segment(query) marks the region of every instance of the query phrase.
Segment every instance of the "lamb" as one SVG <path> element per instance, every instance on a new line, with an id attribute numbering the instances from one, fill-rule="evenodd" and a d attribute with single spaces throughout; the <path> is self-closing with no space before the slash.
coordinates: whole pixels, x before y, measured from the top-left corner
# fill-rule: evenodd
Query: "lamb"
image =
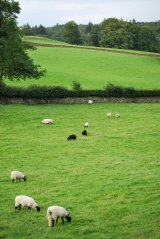
<path id="1" fill-rule="evenodd" d="M 63 225 L 64 223 L 64 218 L 66 218 L 68 222 L 71 222 L 71 217 L 64 207 L 58 206 L 50 206 L 49 208 L 48 206 L 47 212 L 47 216 L 48 224 L 50 227 L 54 226 L 54 222 L 56 219 L 56 223 L 58 222 L 58 218 L 61 218 Z"/>
<path id="2" fill-rule="evenodd" d="M 116 113 L 115 117 L 116 115 L 116 118 L 120 118 L 120 113 Z"/>
<path id="3" fill-rule="evenodd" d="M 82 131 L 82 136 L 87 136 L 87 131 L 85 130 Z"/>
<path id="4" fill-rule="evenodd" d="M 112 117 L 112 113 L 108 112 L 110 113 L 107 113 L 107 117 L 110 118 Z"/>
<path id="5" fill-rule="evenodd" d="M 84 127 L 85 128 L 89 126 L 89 123 L 87 122 L 85 122 Z"/>
<path id="6" fill-rule="evenodd" d="M 88 104 L 93 104 L 93 100 L 88 100 Z"/>
<path id="7" fill-rule="evenodd" d="M 76 140 L 77 138 L 77 136 L 73 134 L 72 135 L 68 135 L 70 136 L 66 139 L 69 141 L 72 140 Z"/>
<path id="8" fill-rule="evenodd" d="M 30 197 L 22 195 L 20 195 L 16 197 L 15 200 L 15 209 L 19 209 L 21 212 L 21 206 L 24 207 L 28 207 L 29 211 L 30 210 L 33 208 L 39 212 L 40 210 L 40 206 L 36 203 L 34 199 Z"/>
<path id="9" fill-rule="evenodd" d="M 21 181 L 22 180 L 26 181 L 27 179 L 27 178 L 22 172 L 18 171 L 12 171 L 11 174 L 11 180 L 12 182 L 17 181 Z"/>
<path id="10" fill-rule="evenodd" d="M 40 122 L 43 124 L 53 124 L 53 119 L 44 119 Z"/>

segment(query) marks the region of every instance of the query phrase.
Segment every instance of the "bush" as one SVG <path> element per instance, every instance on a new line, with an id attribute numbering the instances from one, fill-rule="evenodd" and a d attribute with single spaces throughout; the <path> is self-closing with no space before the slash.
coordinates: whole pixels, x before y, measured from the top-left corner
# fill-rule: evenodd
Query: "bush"
<path id="1" fill-rule="evenodd" d="M 6 86 L 5 84 L 1 83 L 0 86 L 0 93 L 3 97 L 14 98 L 22 98 L 27 99 L 31 98 L 36 99 L 46 99 L 53 98 L 51 99 L 57 98 L 78 97 L 124 97 L 128 98 L 143 97 L 160 97 L 160 90 L 137 90 L 133 88 L 129 87 L 125 88 L 126 87 L 114 86 L 112 83 L 107 86 L 102 90 L 78 90 L 72 89 L 74 90 L 68 90 L 67 88 L 60 86 L 41 86 L 33 85 L 27 88 L 17 87 Z"/>
<path id="2" fill-rule="evenodd" d="M 15 87 L 5 86 L 3 89 L 2 95 L 6 97 L 15 98 L 35 98 L 39 99 L 48 98 L 61 98 L 68 97 L 68 91 L 66 88 L 59 86 L 52 87 L 48 87 L 44 86 L 45 87 L 41 87 L 34 85 L 31 86 L 27 88 Z"/>
<path id="3" fill-rule="evenodd" d="M 127 88 L 123 88 L 123 96 L 127 98 L 133 98 L 137 97 L 136 90 L 134 88 L 128 87 Z"/>
<path id="4" fill-rule="evenodd" d="M 123 95 L 123 88 L 119 86 L 114 86 L 114 85 L 110 83 L 105 87 L 104 88 L 105 93 L 106 91 L 107 96 L 112 97 L 122 97 Z"/>
<path id="5" fill-rule="evenodd" d="M 72 84 L 72 89 L 76 91 L 81 91 L 82 89 L 80 83 L 76 81 L 73 81 Z"/>

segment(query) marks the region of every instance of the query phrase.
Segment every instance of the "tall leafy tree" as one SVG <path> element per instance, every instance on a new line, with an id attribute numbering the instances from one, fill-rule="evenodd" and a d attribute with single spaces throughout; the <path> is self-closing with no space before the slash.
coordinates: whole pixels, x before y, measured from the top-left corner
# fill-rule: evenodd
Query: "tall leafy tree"
<path id="1" fill-rule="evenodd" d="M 129 23 L 128 25 L 128 23 L 118 19 L 114 18 L 110 18 L 106 20 L 104 20 L 101 24 L 101 31 L 100 42 L 101 46 L 106 47 L 110 47 L 128 49 L 132 49 L 133 42 L 132 41 L 132 35 L 128 30 Z"/>
<path id="2" fill-rule="evenodd" d="M 64 26 L 63 33 L 64 40 L 68 43 L 73 44 L 77 44 L 77 45 L 81 44 L 82 41 L 81 38 L 80 32 L 77 24 L 73 21 L 71 21 L 67 22 Z"/>
<path id="3" fill-rule="evenodd" d="M 94 24 L 96 25 L 93 25 L 89 35 L 88 42 L 89 45 L 93 46 L 97 46 L 98 48 L 99 44 L 99 36 L 100 28 L 98 24 Z"/>
<path id="4" fill-rule="evenodd" d="M 16 22 L 17 16 L 20 12 L 20 7 L 18 2 L 13 0 L 0 0 L 0 81 L 1 83 L 3 78 L 7 78 L 11 80 L 17 79 L 17 80 L 21 79 L 32 78 L 38 78 L 44 75 L 45 71 L 40 69 L 40 66 L 34 64 L 32 59 L 28 56 L 28 50 L 35 49 L 31 46 L 23 42 L 20 28 L 18 27 Z"/>
<path id="5" fill-rule="evenodd" d="M 100 45 L 104 47 L 119 48 L 126 49 L 130 49 L 146 51 L 157 51 L 158 53 L 158 42 L 155 34 L 151 28 L 147 26 L 141 26 L 136 23 L 135 20 L 128 22 L 114 18 L 110 18 L 105 20 L 101 23 L 100 41 Z"/>

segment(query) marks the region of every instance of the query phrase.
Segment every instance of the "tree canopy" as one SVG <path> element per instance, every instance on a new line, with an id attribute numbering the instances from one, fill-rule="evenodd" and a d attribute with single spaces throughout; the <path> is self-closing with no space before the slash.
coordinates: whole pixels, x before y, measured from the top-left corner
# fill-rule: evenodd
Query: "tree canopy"
<path id="1" fill-rule="evenodd" d="M 31 27 L 28 24 L 21 27 L 26 35 L 43 35 L 52 38 L 56 40 L 65 41 L 72 44 L 91 45 L 89 46 L 105 47 L 126 49 L 156 52 L 160 52 L 160 21 L 154 22 L 136 22 L 135 19 L 129 21 L 125 21 L 121 19 L 113 18 L 104 19 L 100 24 L 94 24 L 90 22 L 86 25 L 81 25 L 83 24 L 78 25 L 73 21 L 68 22 L 62 26 L 58 24 L 54 26 L 45 28 L 44 26 L 42 31 L 42 25 Z"/>
<path id="2" fill-rule="evenodd" d="M 81 37 L 80 32 L 78 28 L 78 26 L 74 21 L 70 21 L 68 22 L 64 25 L 63 34 L 64 39 L 67 43 L 74 44 L 80 44 L 81 42 Z"/>
<path id="3" fill-rule="evenodd" d="M 40 66 L 34 64 L 32 59 L 28 56 L 28 50 L 32 50 L 36 48 L 34 48 L 28 44 L 22 41 L 22 35 L 21 31 L 16 22 L 17 16 L 20 12 L 20 8 L 19 3 L 13 0 L 0 0 L 0 80 L 1 82 L 3 77 L 12 80 L 17 79 L 17 80 L 21 79 L 32 78 L 39 78 L 44 75 L 45 71 L 40 69 Z"/>

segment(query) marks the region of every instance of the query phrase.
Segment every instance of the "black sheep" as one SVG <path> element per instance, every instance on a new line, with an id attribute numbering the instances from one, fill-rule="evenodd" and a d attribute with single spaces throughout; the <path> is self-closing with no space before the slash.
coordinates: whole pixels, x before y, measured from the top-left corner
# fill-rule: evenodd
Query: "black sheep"
<path id="1" fill-rule="evenodd" d="M 72 135 L 68 135 L 70 136 L 66 139 L 69 141 L 72 140 L 76 140 L 77 136 L 73 134 Z"/>
<path id="2" fill-rule="evenodd" d="M 82 131 L 82 136 L 87 136 L 87 131 L 85 130 Z"/>

